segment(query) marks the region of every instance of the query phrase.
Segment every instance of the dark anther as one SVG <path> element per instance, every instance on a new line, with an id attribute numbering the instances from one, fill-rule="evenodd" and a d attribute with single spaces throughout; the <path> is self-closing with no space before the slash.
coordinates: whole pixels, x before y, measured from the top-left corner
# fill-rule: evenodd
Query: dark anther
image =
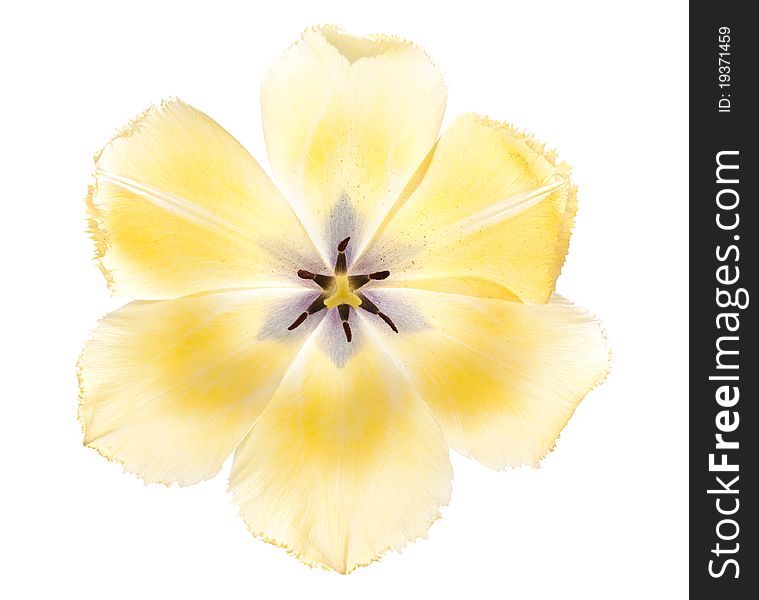
<path id="1" fill-rule="evenodd" d="M 338 254 L 336 261 L 335 268 L 335 275 L 345 274 L 347 270 L 347 261 L 345 251 L 347 247 L 351 237 L 347 237 L 339 243 L 337 248 Z"/>
<path id="2" fill-rule="evenodd" d="M 312 280 L 324 290 L 328 290 L 332 288 L 334 284 L 334 278 L 331 276 L 320 274 L 315 274 L 305 270 L 299 270 L 297 274 L 300 278 Z"/>
<path id="3" fill-rule="evenodd" d="M 288 330 L 293 330 L 303 323 L 309 315 L 313 314 L 325 308 L 324 300 L 325 300 L 328 294 L 322 294 L 308 306 L 308 308 L 302 313 L 299 316 L 288 328 Z"/>
<path id="4" fill-rule="evenodd" d="M 357 295 L 361 300 L 360 308 L 362 308 L 367 311 L 380 317 L 394 332 L 398 333 L 398 329 L 390 318 L 382 312 L 380 310 L 377 306 L 362 293 L 358 293 Z"/>
<path id="5" fill-rule="evenodd" d="M 356 291 L 370 281 L 375 280 L 384 280 L 390 275 L 390 271 L 380 271 L 374 273 L 361 275 L 349 276 L 349 282 L 353 291 Z"/>
<path id="6" fill-rule="evenodd" d="M 308 316 L 308 312 L 304 312 L 300 314 L 300 315 L 288 328 L 288 330 L 292 331 L 305 321 Z"/>
<path id="7" fill-rule="evenodd" d="M 378 315 L 395 333 L 399 333 L 397 328 L 391 319 L 385 314 L 379 311 Z"/>
<path id="8" fill-rule="evenodd" d="M 343 304 L 338 306 L 338 313 L 340 317 L 342 322 L 342 326 L 346 337 L 347 342 L 351 342 L 352 338 L 352 334 L 350 326 L 348 322 L 349 317 L 350 313 L 350 306 Z"/>

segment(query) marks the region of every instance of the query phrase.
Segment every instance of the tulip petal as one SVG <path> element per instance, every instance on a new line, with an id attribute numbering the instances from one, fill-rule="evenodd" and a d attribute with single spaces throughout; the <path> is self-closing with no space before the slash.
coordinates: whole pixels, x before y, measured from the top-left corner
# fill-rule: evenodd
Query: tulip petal
<path id="1" fill-rule="evenodd" d="M 559 434 L 584 396 L 604 378 L 609 368 L 609 354 L 600 325 L 585 311 L 554 295 L 548 304 L 532 304 L 471 296 L 409 289 L 373 290 L 370 295 L 398 322 L 399 335 L 377 328 L 385 346 L 406 368 L 421 395 L 432 409 L 450 447 L 492 468 L 501 469 L 507 466 L 535 465 L 552 449 Z M 398 313 L 402 307 L 415 317 L 405 323 Z"/>
<path id="2" fill-rule="evenodd" d="M 91 186 L 88 203 L 90 229 L 97 245 L 97 260 L 113 292 L 148 299 L 172 298 L 199 292 L 240 287 L 257 287 L 296 281 L 297 268 L 321 268 L 313 247 L 294 213 L 257 163 L 237 141 L 209 117 L 181 101 L 170 101 L 147 110 L 96 154 L 95 184 Z"/>
<path id="3" fill-rule="evenodd" d="M 83 427 L 84 443 L 148 481 L 188 485 L 214 476 L 248 430 L 274 392 L 304 340 L 318 320 L 294 332 L 287 332 L 288 319 L 310 301 L 308 291 L 264 289 L 204 294 L 163 301 L 133 302 L 104 317 L 86 346 L 79 361 L 80 391 L 79 417 Z"/>
<path id="4" fill-rule="evenodd" d="M 388 216 L 366 254 L 357 261 L 356 270 L 364 272 L 386 268 L 391 270 L 393 282 L 412 287 L 415 280 L 438 281 L 441 292 L 448 289 L 447 280 L 454 278 L 477 280 L 467 293 L 489 297 L 494 286 L 485 284 L 486 294 L 479 288 L 483 279 L 505 288 L 525 302 L 547 302 L 553 291 L 566 254 L 576 207 L 576 189 L 569 180 L 569 168 L 529 137 L 507 126 L 473 115 L 464 115 L 456 120 L 444 133 L 417 175 Z"/>
<path id="5" fill-rule="evenodd" d="M 308 565 L 319 565 L 344 573 L 371 562 L 388 549 L 398 549 L 414 538 L 424 535 L 449 498 L 452 473 L 445 441 L 429 410 L 391 360 L 377 345 L 360 313 L 350 318 L 354 326 L 354 339 L 349 345 L 337 329 L 330 335 L 330 322 L 325 318 L 312 339 L 307 342 L 277 392 L 235 454 L 229 486 L 251 532 L 265 540 L 288 549 Z M 329 347 L 335 343 L 351 351 L 344 360 L 337 359 Z"/>
<path id="6" fill-rule="evenodd" d="M 354 237 L 349 252 L 357 252 L 366 243 L 436 139 L 445 106 L 446 92 L 440 73 L 424 52 L 410 43 L 391 37 L 354 38 L 329 27 L 308 30 L 273 66 L 262 86 L 262 114 L 268 154 L 273 171 L 326 262 L 333 264 L 336 244 L 347 236 Z"/>

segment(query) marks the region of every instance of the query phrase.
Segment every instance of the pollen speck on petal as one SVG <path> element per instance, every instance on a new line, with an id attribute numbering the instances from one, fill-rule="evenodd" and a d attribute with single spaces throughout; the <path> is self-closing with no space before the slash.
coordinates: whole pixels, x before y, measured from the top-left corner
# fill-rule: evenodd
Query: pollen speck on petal
<path id="1" fill-rule="evenodd" d="M 393 209 L 366 255 L 359 260 L 356 268 L 366 271 L 390 263 L 395 280 L 425 280 L 427 285 L 462 277 L 491 281 L 527 302 L 546 303 L 553 291 L 566 254 L 576 208 L 576 189 L 569 177 L 569 166 L 559 162 L 532 138 L 505 124 L 492 121 L 476 115 L 464 115 L 452 123 L 440 139 L 422 179 Z"/>
<path id="2" fill-rule="evenodd" d="M 352 37 L 333 27 L 312 28 L 274 64 L 261 89 L 263 123 L 268 155 L 273 170 L 326 261 L 330 262 L 337 243 L 348 235 L 356 236 L 351 244 L 357 252 L 361 251 L 435 141 L 446 104 L 446 90 L 439 71 L 421 49 L 398 38 L 378 36 L 366 39 Z M 350 205 L 339 211 L 351 216 L 351 232 L 324 221 L 338 205 L 346 202 Z M 348 217 L 336 219 L 348 223 Z"/>

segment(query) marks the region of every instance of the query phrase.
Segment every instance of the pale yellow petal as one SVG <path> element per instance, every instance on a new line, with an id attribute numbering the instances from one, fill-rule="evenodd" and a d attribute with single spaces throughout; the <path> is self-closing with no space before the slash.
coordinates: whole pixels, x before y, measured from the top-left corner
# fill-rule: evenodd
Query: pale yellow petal
<path id="1" fill-rule="evenodd" d="M 355 267 L 360 271 L 390 269 L 393 281 L 408 280 L 407 285 L 418 279 L 441 282 L 441 292 L 447 289 L 446 281 L 452 278 L 469 278 L 473 283 L 467 293 L 491 297 L 492 285 L 481 282 L 488 280 L 508 290 L 524 301 L 542 303 L 548 301 L 565 258 L 576 207 L 576 190 L 569 178 L 569 168 L 529 137 L 504 124 L 496 123 L 474 115 L 464 115 L 456 120 L 443 134 L 433 152 L 383 224 L 374 242 Z"/>
<path id="2" fill-rule="evenodd" d="M 378 36 L 368 39 L 353 38 L 332 28 L 309 29 L 272 68 L 262 87 L 262 114 L 268 154 L 273 170 L 325 259 L 330 263 L 334 260 L 335 245 L 348 235 L 354 238 L 348 253 L 356 252 L 366 243 L 436 139 L 445 106 L 446 92 L 439 72 L 422 50 L 400 39 Z"/>
<path id="3" fill-rule="evenodd" d="M 371 291 L 373 300 L 395 320 L 400 334 L 379 328 L 382 342 L 407 369 L 423 398 L 432 408 L 450 446 L 492 468 L 500 469 L 506 466 L 534 465 L 552 449 L 558 436 L 582 398 L 605 376 L 609 367 L 609 354 L 600 325 L 585 311 L 556 296 L 547 304 L 532 304 L 462 295 L 408 289 L 378 290 Z"/>
<path id="4" fill-rule="evenodd" d="M 256 162 L 235 139 L 205 114 L 179 101 L 171 101 L 151 108 L 135 120 L 96 155 L 95 181 L 88 198 L 90 228 L 97 245 L 97 258 L 111 288 L 117 293 L 143 298 L 169 298 L 210 290 L 278 284 L 295 280 L 297 268 L 318 268 L 314 261 L 316 253 L 292 210 Z"/>
<path id="5" fill-rule="evenodd" d="M 188 485 L 214 476 L 253 423 L 277 387 L 312 326 L 308 322 L 292 333 L 285 330 L 291 319 L 309 301 L 307 292 L 290 290 L 255 290 L 194 295 L 174 300 L 133 302 L 103 318 L 85 348 L 79 361 L 80 389 L 80 419 L 84 430 L 84 443 L 148 481 Z"/>
<path id="6" fill-rule="evenodd" d="M 448 501 L 452 474 L 444 439 L 429 410 L 403 376 L 373 340 L 360 315 L 350 317 L 354 326 L 354 339 L 350 346 L 341 338 L 328 336 L 329 322 L 326 318 L 316 336 L 307 343 L 277 392 L 235 454 L 229 485 L 251 532 L 279 546 L 286 547 L 307 564 L 324 566 L 345 573 L 374 560 L 386 550 L 398 549 L 414 538 L 425 535 L 432 521 L 439 517 L 439 507 Z M 338 340 L 342 349 L 328 349 Z"/>

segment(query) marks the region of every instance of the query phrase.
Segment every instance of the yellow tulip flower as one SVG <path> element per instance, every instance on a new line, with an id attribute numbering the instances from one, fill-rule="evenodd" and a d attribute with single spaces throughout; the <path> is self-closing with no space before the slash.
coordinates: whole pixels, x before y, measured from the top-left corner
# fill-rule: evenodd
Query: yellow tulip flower
<path id="1" fill-rule="evenodd" d="M 346 573 L 426 533 L 452 491 L 449 446 L 491 468 L 535 464 L 548 453 L 579 402 L 607 373 L 609 358 L 601 327 L 593 318 L 554 293 L 576 212 L 576 192 L 567 166 L 530 137 L 507 125 L 469 114 L 459 117 L 437 138 L 447 97 L 440 73 L 420 48 L 394 37 L 353 38 L 329 26 L 308 30 L 273 66 L 261 87 L 263 126 L 270 163 L 283 195 L 238 141 L 204 113 L 176 99 L 147 110 L 99 151 L 87 205 L 99 265 L 112 292 L 141 299 L 109 314 L 100 323 L 79 359 L 80 414 L 85 444 L 149 482 L 189 485 L 215 476 L 234 451 L 229 488 L 251 533 L 290 551 L 306 563 Z"/>

